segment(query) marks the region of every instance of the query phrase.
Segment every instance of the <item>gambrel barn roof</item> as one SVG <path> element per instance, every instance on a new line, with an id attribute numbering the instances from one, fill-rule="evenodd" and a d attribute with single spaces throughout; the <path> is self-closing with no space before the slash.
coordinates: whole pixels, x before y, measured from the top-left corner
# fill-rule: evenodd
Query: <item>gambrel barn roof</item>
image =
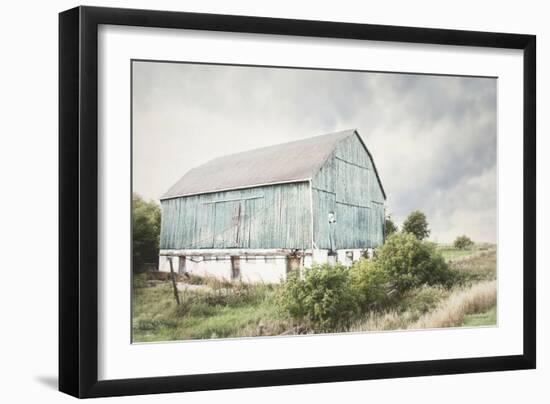
<path id="1" fill-rule="evenodd" d="M 164 194 L 160 199 L 169 199 L 179 197 L 275 184 L 298 182 L 311 180 L 327 160 L 339 142 L 351 136 L 357 136 L 373 162 L 374 170 L 384 197 L 386 196 L 372 157 L 355 128 L 343 131 L 272 146 L 246 151 L 216 158 L 198 167 L 191 169 Z"/>

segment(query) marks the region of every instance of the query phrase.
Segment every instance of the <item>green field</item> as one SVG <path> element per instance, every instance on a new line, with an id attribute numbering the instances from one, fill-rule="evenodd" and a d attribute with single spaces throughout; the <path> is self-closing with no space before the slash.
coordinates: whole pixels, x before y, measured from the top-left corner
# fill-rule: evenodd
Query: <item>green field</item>
<path id="1" fill-rule="evenodd" d="M 275 288 L 267 285 L 249 285 L 243 284 L 229 285 L 213 282 L 195 290 L 180 291 L 181 305 L 177 305 L 174 299 L 172 286 L 169 282 L 155 281 L 147 281 L 139 287 L 134 288 L 133 305 L 133 341 L 140 342 L 195 339 L 223 338 L 248 335 L 277 334 L 283 332 L 286 324 L 279 327 L 278 314 L 274 302 Z M 264 332 L 265 324 L 270 326 Z"/>
<path id="2" fill-rule="evenodd" d="M 467 257 L 472 255 L 476 253 L 476 250 L 472 249 L 460 250 L 461 249 L 449 248 L 440 248 L 438 251 L 442 254 L 446 261 L 452 261 L 458 259 Z"/>
<path id="3" fill-rule="evenodd" d="M 250 284 L 222 282 L 211 279 L 194 279 L 187 281 L 193 285 L 179 283 L 181 304 L 177 306 L 170 281 L 147 280 L 145 274 L 134 277 L 133 300 L 133 342 L 142 342 L 279 335 L 287 335 L 311 332 L 305 324 L 298 324 L 279 308 L 277 302 L 279 285 Z M 434 286 L 425 286 L 411 290 L 391 306 L 378 311 L 365 313 L 345 329 L 336 329 L 332 332 L 387 330 L 414 328 L 430 328 L 486 325 L 496 324 L 496 252 L 495 247 L 485 251 L 473 250 L 462 251 L 447 249 L 441 251 L 451 267 L 460 274 L 460 283 L 450 289 Z"/>
<path id="4" fill-rule="evenodd" d="M 437 250 L 442 254 L 446 261 L 454 261 L 458 260 L 472 256 L 482 254 L 489 251 L 493 251 L 496 249 L 495 245 L 487 243 L 482 243 L 478 244 L 475 244 L 471 247 L 466 249 L 459 249 L 449 245 L 442 245 L 438 246 Z"/>
<path id="5" fill-rule="evenodd" d="M 481 326 L 496 325 L 497 320 L 496 305 L 484 312 L 466 315 L 464 319 L 463 326 L 470 327 Z"/>

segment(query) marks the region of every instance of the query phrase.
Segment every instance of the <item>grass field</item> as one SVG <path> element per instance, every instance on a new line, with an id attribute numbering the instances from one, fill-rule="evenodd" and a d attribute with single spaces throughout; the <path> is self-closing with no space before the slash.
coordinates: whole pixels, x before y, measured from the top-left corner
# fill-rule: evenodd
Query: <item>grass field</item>
<path id="1" fill-rule="evenodd" d="M 470 248 L 466 249 L 458 249 L 451 246 L 446 245 L 438 247 L 438 250 L 443 256 L 447 262 L 451 262 L 465 258 L 470 257 L 477 254 L 481 254 L 484 252 L 494 249 L 494 246 L 489 244 L 477 244 Z"/>
<path id="2" fill-rule="evenodd" d="M 472 249 L 460 250 L 461 249 L 449 248 L 442 248 L 438 250 L 442 254 L 446 261 L 452 261 L 458 259 L 464 258 L 472 255 L 476 253 L 476 251 Z"/>
<path id="3" fill-rule="evenodd" d="M 496 325 L 497 320 L 496 305 L 495 305 L 484 312 L 466 315 L 462 325 L 466 327 L 470 327 L 492 325 Z"/>
<path id="4" fill-rule="evenodd" d="M 142 342 L 278 335 L 302 334 L 310 332 L 306 324 L 297 324 L 277 308 L 278 285 L 226 283 L 210 279 L 197 280 L 193 278 L 192 283 L 201 283 L 191 289 L 180 284 L 180 306 L 176 305 L 171 285 L 168 281 L 146 280 L 145 275 L 135 276 L 133 295 L 133 342 Z M 443 256 L 460 275 L 460 282 L 451 289 L 425 286 L 410 291 L 399 301 L 382 311 L 365 313 L 346 329 L 334 330 L 334 332 L 391 330 L 490 325 L 496 325 L 496 248 L 474 249 L 465 251 L 442 249 Z"/>
<path id="5" fill-rule="evenodd" d="M 176 340 L 221 338 L 254 335 L 276 335 L 285 331 L 288 324 L 277 320 L 280 316 L 274 303 L 276 287 L 268 285 L 225 284 L 217 282 L 213 282 L 195 290 L 180 291 L 181 305 L 175 303 L 171 283 L 159 281 L 141 281 L 140 287 L 134 287 L 133 306 L 133 339 L 137 342 Z"/>

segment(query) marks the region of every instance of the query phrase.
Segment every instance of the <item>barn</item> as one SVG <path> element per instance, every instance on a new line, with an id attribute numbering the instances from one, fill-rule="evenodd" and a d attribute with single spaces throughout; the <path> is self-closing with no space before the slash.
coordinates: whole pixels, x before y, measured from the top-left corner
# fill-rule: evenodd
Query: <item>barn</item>
<path id="1" fill-rule="evenodd" d="M 349 265 L 366 251 L 384 243 L 385 204 L 386 196 L 373 158 L 356 129 L 338 132 L 225 156 L 214 159 L 189 171 L 161 197 L 162 214 L 159 265 L 160 271 L 170 271 L 170 261 L 174 271 L 248 282 L 277 282 L 285 279 L 288 272 L 314 263 L 337 262 Z"/>

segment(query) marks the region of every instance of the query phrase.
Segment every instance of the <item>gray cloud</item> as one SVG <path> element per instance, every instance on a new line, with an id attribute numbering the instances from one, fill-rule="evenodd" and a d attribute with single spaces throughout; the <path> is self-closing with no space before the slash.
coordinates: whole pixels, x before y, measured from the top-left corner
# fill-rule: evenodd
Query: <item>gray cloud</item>
<path id="1" fill-rule="evenodd" d="M 377 73 L 264 68 L 167 63 L 133 62 L 134 190 L 147 198 L 156 199 L 189 169 L 217 156 L 349 128 L 357 128 L 373 154 L 388 196 L 388 208 L 399 224 L 412 209 L 421 209 L 426 213 L 432 227 L 432 238 L 442 242 L 449 242 L 458 234 L 466 233 L 478 241 L 496 241 L 496 79 Z"/>

